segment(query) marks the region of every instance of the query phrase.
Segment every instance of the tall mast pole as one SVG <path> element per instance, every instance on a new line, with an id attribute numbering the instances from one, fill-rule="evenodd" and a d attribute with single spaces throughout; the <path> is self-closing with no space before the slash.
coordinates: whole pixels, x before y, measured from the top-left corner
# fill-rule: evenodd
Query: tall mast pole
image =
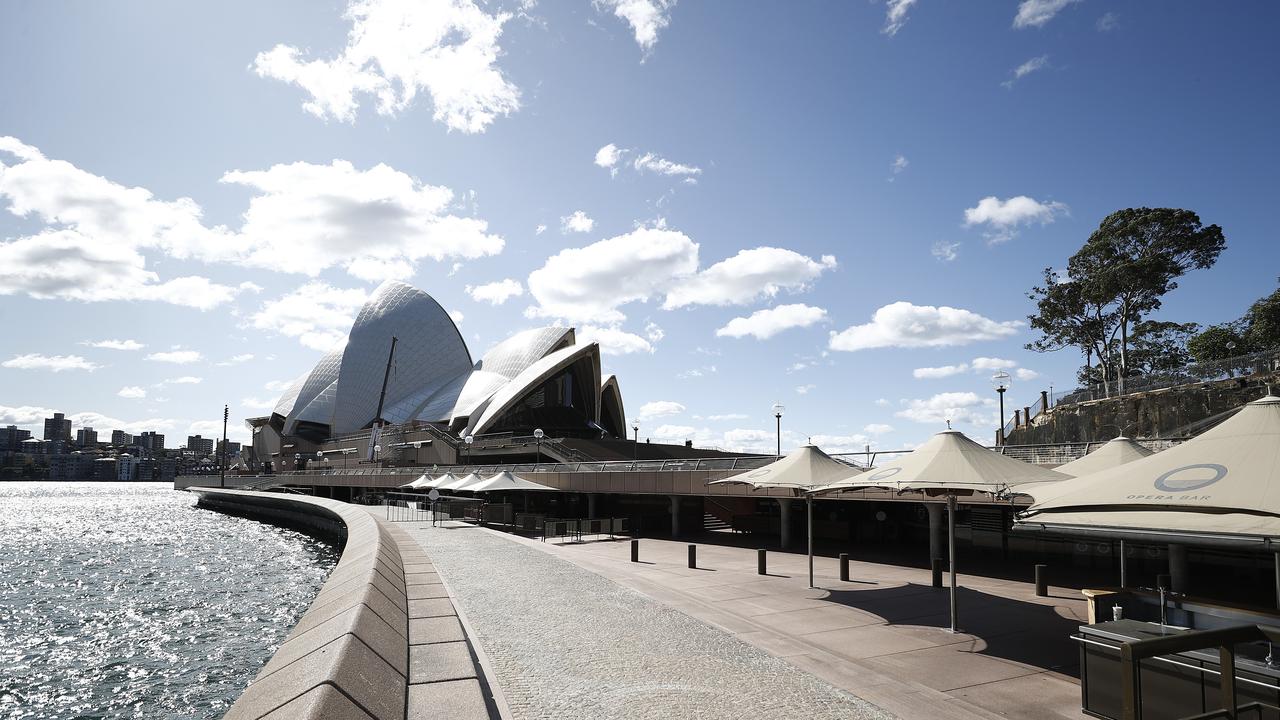
<path id="1" fill-rule="evenodd" d="M 392 336 L 390 350 L 385 370 L 376 414 L 374 420 L 374 424 L 378 425 L 382 424 L 382 415 L 387 387 L 389 379 L 389 375 L 392 365 L 395 349 L 398 339 L 396 336 Z"/>

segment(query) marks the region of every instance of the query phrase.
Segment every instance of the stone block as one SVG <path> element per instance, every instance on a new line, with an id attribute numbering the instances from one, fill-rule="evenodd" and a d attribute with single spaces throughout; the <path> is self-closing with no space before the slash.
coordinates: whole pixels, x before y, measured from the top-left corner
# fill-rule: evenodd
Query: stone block
<path id="1" fill-rule="evenodd" d="M 409 620 L 409 637 L 410 645 L 461 641 L 466 639 L 461 625 L 455 616 L 423 618 Z"/>
<path id="2" fill-rule="evenodd" d="M 478 677 L 476 666 L 466 642 L 459 641 L 415 646 L 411 649 L 409 684 L 440 682 Z"/>
<path id="3" fill-rule="evenodd" d="M 434 720 L 438 718 L 448 718 L 452 720 L 489 720 L 489 714 L 479 682 L 473 679 L 461 680 L 414 685 L 410 687 L 408 705 L 408 720 Z"/>

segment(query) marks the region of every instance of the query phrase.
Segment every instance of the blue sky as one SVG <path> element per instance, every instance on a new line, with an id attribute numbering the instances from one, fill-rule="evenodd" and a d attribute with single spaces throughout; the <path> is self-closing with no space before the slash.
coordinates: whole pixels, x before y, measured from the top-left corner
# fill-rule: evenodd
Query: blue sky
<path id="1" fill-rule="evenodd" d="M 1099 0 L 681 3 L 652 0 L 505 2 L 367 0 L 363 2 L 0 4 L 0 303 L 7 334 L 0 356 L 0 422 L 33 426 L 52 408 L 99 428 L 213 433 L 225 401 L 236 419 L 266 412 L 283 384 L 308 369 L 353 318 L 361 299 L 387 276 L 411 281 L 456 314 L 474 356 L 516 330 L 558 321 L 600 341 L 643 436 L 734 449 L 770 449 L 775 400 L 786 404 L 784 445 L 813 437 L 830 450 L 911 446 L 953 421 L 971 436 L 989 442 L 996 426 L 990 367 L 1021 368 L 1008 405 L 1030 404 L 1042 389 L 1071 387 L 1078 355 L 1027 353 L 1027 292 L 1044 266 L 1060 267 L 1109 211 L 1138 205 L 1188 207 L 1224 229 L 1229 245 L 1215 268 L 1185 277 L 1158 317 L 1206 324 L 1232 319 L 1275 286 L 1280 254 L 1269 212 L 1277 192 L 1277 56 L 1271 36 L 1280 12 L 1273 3 L 1103 2 Z"/>

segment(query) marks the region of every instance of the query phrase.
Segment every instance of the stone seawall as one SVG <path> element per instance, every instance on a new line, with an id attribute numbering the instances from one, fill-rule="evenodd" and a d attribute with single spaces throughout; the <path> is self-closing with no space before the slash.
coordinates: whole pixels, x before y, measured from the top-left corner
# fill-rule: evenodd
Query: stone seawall
<path id="1" fill-rule="evenodd" d="M 231 720 L 303 718 L 371 718 L 375 720 L 401 720 L 423 716 L 422 709 L 432 690 L 456 701 L 460 688 L 441 682 L 432 687 L 413 684 L 415 698 L 410 697 L 411 678 L 410 651 L 414 647 L 414 664 L 421 661 L 419 654 L 465 641 L 460 625 L 446 637 L 423 637 L 423 628 L 412 628 L 412 605 L 424 578 L 422 568 L 431 568 L 428 557 L 407 533 L 356 505 L 310 496 L 192 487 L 201 507 L 313 531 L 345 542 L 341 558 L 309 608 L 280 647 L 224 718 Z M 490 716 L 476 679 L 472 679 L 458 716 L 483 718 Z M 482 675 L 473 668 L 472 678 Z"/>

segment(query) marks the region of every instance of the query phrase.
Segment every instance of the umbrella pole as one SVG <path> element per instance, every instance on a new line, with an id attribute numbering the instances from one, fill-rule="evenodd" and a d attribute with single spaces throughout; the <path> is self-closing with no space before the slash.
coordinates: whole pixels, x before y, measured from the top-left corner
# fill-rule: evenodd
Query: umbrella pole
<path id="1" fill-rule="evenodd" d="M 1125 540 L 1121 539 L 1119 542 L 1119 559 L 1120 581 L 1120 585 L 1122 589 L 1127 587 L 1127 570 L 1126 563 L 1127 557 Z"/>
<path id="2" fill-rule="evenodd" d="M 809 587 L 814 589 L 814 578 L 813 563 L 814 553 L 813 530 L 813 497 L 811 493 L 806 496 L 807 512 L 808 554 L 808 563 Z"/>
<path id="3" fill-rule="evenodd" d="M 948 545 L 950 569 L 950 604 L 951 632 L 958 632 L 958 623 L 957 600 L 956 594 L 957 590 L 956 554 L 955 547 L 955 516 L 957 504 L 955 495 L 948 495 L 947 501 L 948 513 Z"/>

